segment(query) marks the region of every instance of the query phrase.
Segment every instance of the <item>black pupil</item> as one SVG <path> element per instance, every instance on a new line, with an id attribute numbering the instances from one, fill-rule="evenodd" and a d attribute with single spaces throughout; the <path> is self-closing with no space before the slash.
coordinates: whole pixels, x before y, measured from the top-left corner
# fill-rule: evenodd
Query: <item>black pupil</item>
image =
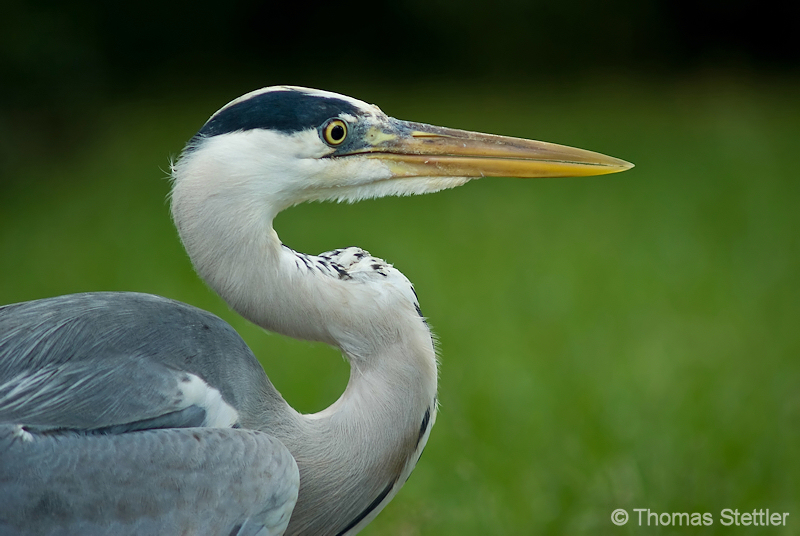
<path id="1" fill-rule="evenodd" d="M 339 141 L 343 139 L 345 134 L 345 130 L 343 126 L 339 124 L 335 124 L 330 130 L 331 139 L 335 141 Z"/>

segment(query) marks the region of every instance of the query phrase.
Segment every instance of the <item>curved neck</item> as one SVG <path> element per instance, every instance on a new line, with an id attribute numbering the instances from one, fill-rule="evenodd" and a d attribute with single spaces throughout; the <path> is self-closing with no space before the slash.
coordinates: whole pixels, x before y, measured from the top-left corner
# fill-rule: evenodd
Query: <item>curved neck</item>
<path id="1" fill-rule="evenodd" d="M 436 416 L 436 384 L 410 368 L 403 370 L 399 366 L 392 369 L 375 367 L 365 373 L 352 368 L 349 382 L 344 394 L 329 408 L 313 415 L 296 415 L 282 426 L 275 423 L 267 430 L 284 442 L 296 459 L 300 472 L 301 484 L 299 496 L 287 534 L 345 534 L 354 529 L 358 530 L 375 517 L 404 484 L 419 459 Z M 397 346 L 379 357 L 386 362 L 398 360 L 408 355 L 409 348 Z M 426 352 L 420 347 L 418 356 Z"/>
<path id="2" fill-rule="evenodd" d="M 173 194 L 173 213 L 180 235 L 199 275 L 235 310 L 263 328 L 298 338 L 325 342 L 341 349 L 351 364 L 350 380 L 343 395 L 332 406 L 314 415 L 301 415 L 286 405 L 265 404 L 244 417 L 241 425 L 266 431 L 281 440 L 296 458 L 301 474 L 300 495 L 287 534 L 344 534 L 358 529 L 375 516 L 404 483 L 425 445 L 436 411 L 437 366 L 431 335 L 417 305 L 411 284 L 399 271 L 357 249 L 317 257 L 300 254 L 282 245 L 271 225 L 275 214 L 268 202 L 257 205 L 230 198 L 234 189 L 224 195 L 209 190 L 205 198 L 187 196 L 177 180 Z"/>

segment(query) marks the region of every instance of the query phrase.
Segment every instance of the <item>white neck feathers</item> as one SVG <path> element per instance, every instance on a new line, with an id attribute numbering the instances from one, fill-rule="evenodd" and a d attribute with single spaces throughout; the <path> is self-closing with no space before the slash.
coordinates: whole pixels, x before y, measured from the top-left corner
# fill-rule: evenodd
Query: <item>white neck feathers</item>
<path id="1" fill-rule="evenodd" d="M 300 415 L 289 408 L 267 412 L 263 428 L 283 441 L 296 458 L 301 471 L 301 487 L 295 519 L 306 519 L 307 525 L 298 527 L 291 525 L 287 534 L 310 532 L 326 534 L 329 527 L 347 527 L 356 520 L 360 526 L 372 518 L 403 484 L 424 446 L 436 412 L 437 365 L 431 334 L 422 318 L 411 283 L 395 268 L 355 247 L 314 256 L 300 254 L 282 245 L 271 224 L 278 212 L 298 201 L 280 179 L 269 174 L 281 166 L 261 160 L 259 166 L 203 151 L 183 157 L 173 168 L 172 214 L 185 247 L 199 275 L 235 310 L 261 327 L 297 338 L 326 342 L 341 349 L 351 364 L 351 379 L 343 396 L 330 407 L 314 415 Z"/>

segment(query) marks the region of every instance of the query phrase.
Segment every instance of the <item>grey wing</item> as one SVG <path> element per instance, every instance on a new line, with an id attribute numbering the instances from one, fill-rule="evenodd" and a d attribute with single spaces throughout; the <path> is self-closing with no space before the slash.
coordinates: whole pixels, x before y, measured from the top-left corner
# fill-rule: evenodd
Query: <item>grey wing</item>
<path id="1" fill-rule="evenodd" d="M 7 377 L 0 384 L 0 422 L 24 424 L 28 430 L 66 429 L 108 433 L 116 433 L 141 429 L 200 426 L 209 425 L 209 414 L 227 410 L 228 422 L 223 425 L 232 426 L 236 421 L 236 412 L 218 396 L 213 397 L 213 389 L 195 375 L 173 369 L 161 363 L 133 355 L 113 355 L 90 361 L 52 363 L 33 370 L 25 369 Z"/>
<path id="2" fill-rule="evenodd" d="M 251 351 L 231 327 L 215 316 L 190 306 L 155 296 L 131 293 L 93 293 L 40 300 L 0 308 L 0 423 L 16 423 L 39 427 L 95 430 L 118 426 L 134 429 L 198 426 L 232 426 L 241 416 L 246 424 L 267 402 L 280 403 L 283 399 L 262 396 L 275 392 Z"/>
<path id="3" fill-rule="evenodd" d="M 243 341 L 228 324 L 208 313 L 161 297 L 129 293 L 92 293 L 0 307 L 0 426 L 0 533 L 53 534 L 141 534 L 187 533 L 208 534 L 281 534 L 296 499 L 298 484 L 296 464 L 283 445 L 264 433 L 227 427 L 251 426 L 267 404 L 284 403 Z M 209 529 L 192 529 L 198 519 Z"/>
<path id="4" fill-rule="evenodd" d="M 30 434 L 17 425 L 0 425 L 0 533 L 4 535 L 127 535 L 190 534 L 203 535 L 256 534 L 263 536 L 284 534 L 297 498 L 299 475 L 294 459 L 281 443 L 266 434 L 251 430 L 202 428 L 154 430 L 112 435 L 50 434 Z"/>

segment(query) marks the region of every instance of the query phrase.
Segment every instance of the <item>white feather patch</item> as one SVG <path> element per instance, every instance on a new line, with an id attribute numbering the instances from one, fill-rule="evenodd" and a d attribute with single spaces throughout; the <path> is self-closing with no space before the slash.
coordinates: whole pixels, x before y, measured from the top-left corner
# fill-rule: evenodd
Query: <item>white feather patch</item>
<path id="1" fill-rule="evenodd" d="M 182 381 L 181 386 L 184 395 L 185 407 L 195 405 L 205 410 L 206 414 L 203 426 L 210 427 L 229 428 L 238 422 L 239 416 L 235 408 L 225 402 L 218 390 L 213 388 L 196 375 L 187 374 Z"/>
<path id="2" fill-rule="evenodd" d="M 20 439 L 24 442 L 30 442 L 34 440 L 33 435 L 26 431 L 22 425 L 16 425 L 13 430 L 12 437 L 16 439 Z"/>

